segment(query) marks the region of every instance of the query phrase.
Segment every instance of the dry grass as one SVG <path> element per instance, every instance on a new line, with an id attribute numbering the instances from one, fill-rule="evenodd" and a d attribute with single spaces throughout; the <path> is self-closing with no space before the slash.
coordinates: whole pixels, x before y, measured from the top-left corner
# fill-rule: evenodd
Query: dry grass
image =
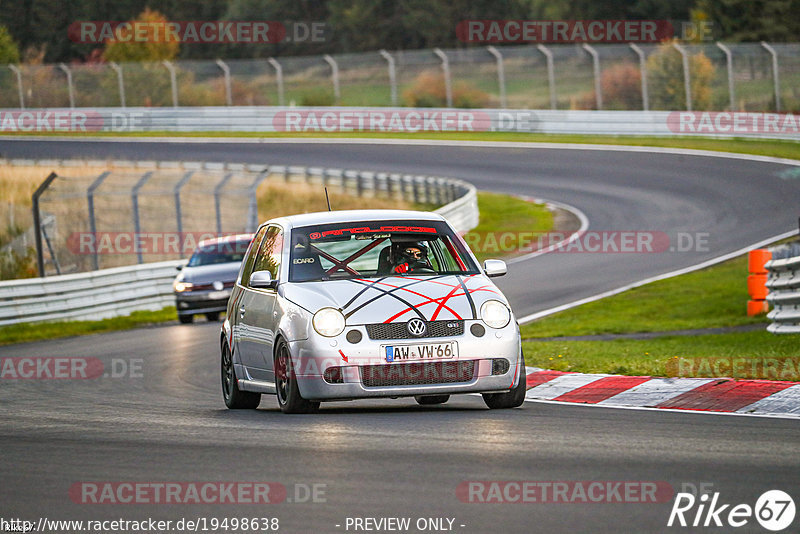
<path id="1" fill-rule="evenodd" d="M 322 185 L 313 185 L 302 183 L 292 183 L 268 182 L 262 184 L 258 189 L 258 206 L 259 220 L 263 221 L 276 217 L 327 210 L 324 189 Z M 337 187 L 328 187 L 332 209 L 337 210 L 360 209 L 415 209 L 412 203 L 393 199 L 377 198 L 361 198 L 340 193 Z"/>

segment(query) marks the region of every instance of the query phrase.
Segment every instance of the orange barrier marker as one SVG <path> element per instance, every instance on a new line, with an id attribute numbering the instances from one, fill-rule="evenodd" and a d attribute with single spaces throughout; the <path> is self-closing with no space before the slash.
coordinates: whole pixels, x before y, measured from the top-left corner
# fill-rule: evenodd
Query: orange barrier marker
<path id="1" fill-rule="evenodd" d="M 766 299 L 768 292 L 766 285 L 768 277 L 765 263 L 771 259 L 772 253 L 765 249 L 757 249 L 749 252 L 748 263 L 748 269 L 750 273 L 747 279 L 748 292 L 751 298 L 747 304 L 747 312 L 748 316 L 754 316 L 766 313 L 770 310 Z"/>

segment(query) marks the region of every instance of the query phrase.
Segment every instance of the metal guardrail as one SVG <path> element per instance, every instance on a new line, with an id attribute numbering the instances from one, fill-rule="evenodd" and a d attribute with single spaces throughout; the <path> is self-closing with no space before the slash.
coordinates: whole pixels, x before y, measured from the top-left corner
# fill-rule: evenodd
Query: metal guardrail
<path id="1" fill-rule="evenodd" d="M 773 310 L 769 312 L 767 316 L 772 322 L 767 328 L 770 333 L 781 334 L 800 333 L 800 254 L 792 257 L 770 260 L 765 265 L 768 272 L 768 278 L 766 286 L 770 290 L 766 300 L 773 306 Z"/>
<path id="2" fill-rule="evenodd" d="M 41 278 L 0 282 L 0 326 L 45 321 L 99 319 L 123 315 L 140 310 L 159 310 L 174 303 L 172 283 L 177 273 L 175 267 L 185 260 L 174 260 Z M 307 183 L 321 183 L 358 196 L 383 193 L 418 202 L 445 204 L 434 211 L 446 217 L 459 232 L 466 232 L 478 224 L 477 196 L 475 187 L 461 180 L 441 177 L 333 169 L 275 166 L 247 166 L 254 176 L 262 175 L 266 172 L 283 174 L 287 180 L 294 176 L 303 176 Z M 189 162 L 115 161 L 113 167 L 158 168 L 212 168 L 222 172 L 233 164 Z M 0 164 L 20 165 L 75 166 L 108 166 L 109 162 L 69 160 L 0 160 Z M 242 165 L 233 165 L 241 171 Z"/>
<path id="3" fill-rule="evenodd" d="M 359 131 L 412 133 L 449 131 L 458 132 L 507 132 L 563 134 L 746 137 L 773 139 L 800 140 L 800 116 L 771 113 L 662 111 L 532 110 L 362 107 L 304 107 L 234 106 L 233 107 L 139 108 L 78 108 L 72 109 L 0 110 L 0 131 L 7 133 L 44 131 L 51 132 L 78 133 L 107 132 L 114 133 L 137 132 L 315 132 L 321 133 Z"/>

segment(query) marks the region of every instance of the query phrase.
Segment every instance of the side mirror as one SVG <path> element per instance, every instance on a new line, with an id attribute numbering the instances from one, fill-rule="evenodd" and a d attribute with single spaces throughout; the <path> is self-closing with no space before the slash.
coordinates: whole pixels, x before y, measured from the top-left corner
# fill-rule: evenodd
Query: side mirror
<path id="1" fill-rule="evenodd" d="M 183 265 L 178 265 L 177 267 L 176 265 L 176 270 L 179 271 L 181 271 L 183 269 Z"/>
<path id="2" fill-rule="evenodd" d="M 249 287 L 253 288 L 268 289 L 273 289 L 277 287 L 278 283 L 278 279 L 272 279 L 270 271 L 263 270 L 261 271 L 257 271 L 252 273 L 249 280 Z"/>
<path id="3" fill-rule="evenodd" d="M 502 260 L 494 259 L 486 259 L 483 266 L 485 274 L 489 277 L 497 277 L 505 275 L 507 272 L 507 267 L 506 263 Z"/>

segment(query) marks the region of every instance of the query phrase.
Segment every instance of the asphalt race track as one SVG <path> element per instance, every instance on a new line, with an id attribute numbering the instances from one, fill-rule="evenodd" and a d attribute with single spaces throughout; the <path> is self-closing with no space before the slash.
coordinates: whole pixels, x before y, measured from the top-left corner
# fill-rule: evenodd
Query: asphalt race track
<path id="1" fill-rule="evenodd" d="M 3 347 L 1 356 L 63 356 L 99 358 L 106 372 L 122 375 L 86 380 L 3 380 L 0 384 L 0 510 L 4 518 L 99 519 L 277 517 L 284 532 L 346 532 L 347 517 L 396 517 L 452 519 L 455 532 L 657 532 L 710 530 L 667 527 L 673 498 L 657 503 L 561 503 L 489 504 L 461 502 L 456 488 L 468 481 L 596 481 L 667 482 L 675 492 L 705 483 L 724 503 L 753 505 L 764 491 L 778 488 L 798 497 L 800 427 L 796 421 L 755 417 L 609 409 L 527 402 L 520 410 L 488 411 L 479 397 L 460 397 L 440 407 L 420 407 L 410 400 L 326 404 L 317 416 L 283 416 L 273 398 L 265 397 L 258 412 L 226 411 L 220 395 L 217 341 L 219 325 L 202 322 Z M 530 195 L 568 203 L 586 213 L 593 231 L 645 230 L 707 234 L 709 247 L 700 251 L 641 254 L 549 254 L 512 265 L 501 283 L 518 317 L 710 259 L 796 228 L 800 182 L 779 178 L 786 164 L 658 153 L 532 148 L 481 148 L 363 144 L 199 143 L 14 141 L 0 139 L 0 156 L 26 158 L 109 157 L 139 159 L 234 161 L 428 173 L 464 178 L 482 189 Z M 278 482 L 287 488 L 287 502 L 272 504 L 78 504 L 68 492 L 76 482 L 125 482 Z M 325 492 L 313 502 L 301 502 L 311 484 Z M 753 519 L 736 532 L 764 532 Z"/>

